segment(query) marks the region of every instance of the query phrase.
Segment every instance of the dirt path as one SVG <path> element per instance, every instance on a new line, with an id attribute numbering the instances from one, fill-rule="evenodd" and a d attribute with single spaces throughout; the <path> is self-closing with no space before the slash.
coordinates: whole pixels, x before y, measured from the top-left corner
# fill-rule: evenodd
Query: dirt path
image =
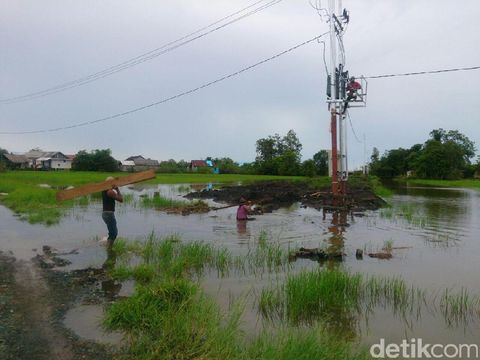
<path id="1" fill-rule="evenodd" d="M 0 254 L 0 359 L 38 359 L 61 360 L 105 358 L 104 354 L 97 356 L 89 353 L 85 354 L 82 348 L 83 342 L 75 337 L 62 327 L 58 314 L 63 312 L 67 305 L 59 302 L 55 295 L 55 290 L 51 288 L 45 276 L 45 270 L 40 268 L 37 263 L 30 261 L 17 261 L 13 257 Z"/>
<path id="2" fill-rule="evenodd" d="M 39 268 L 32 261 L 15 261 L 14 259 L 3 256 L 0 260 L 2 277 L 2 294 L 6 298 L 2 305 L 2 337 L 3 353 L 6 359 L 62 359 L 66 360 L 73 359 L 71 348 L 64 334 L 56 330 L 53 324 L 53 314 L 52 307 L 49 301 L 49 290 Z"/>

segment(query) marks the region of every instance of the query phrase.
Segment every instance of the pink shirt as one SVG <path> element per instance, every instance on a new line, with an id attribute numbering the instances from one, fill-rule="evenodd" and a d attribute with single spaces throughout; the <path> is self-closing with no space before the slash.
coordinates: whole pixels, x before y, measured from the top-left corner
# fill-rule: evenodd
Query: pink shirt
<path id="1" fill-rule="evenodd" d="M 247 220 L 248 216 L 248 207 L 245 205 L 240 205 L 237 210 L 237 220 Z"/>

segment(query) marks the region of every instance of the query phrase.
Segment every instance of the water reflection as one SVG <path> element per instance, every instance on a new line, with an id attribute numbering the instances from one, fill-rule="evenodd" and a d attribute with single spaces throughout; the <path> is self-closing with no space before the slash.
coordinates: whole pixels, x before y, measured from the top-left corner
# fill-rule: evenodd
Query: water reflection
<path id="1" fill-rule="evenodd" d="M 251 235 L 247 225 L 248 225 L 248 221 L 246 220 L 237 220 L 236 225 L 237 223 L 237 228 L 238 238 L 241 240 L 246 240 L 250 239 Z"/>

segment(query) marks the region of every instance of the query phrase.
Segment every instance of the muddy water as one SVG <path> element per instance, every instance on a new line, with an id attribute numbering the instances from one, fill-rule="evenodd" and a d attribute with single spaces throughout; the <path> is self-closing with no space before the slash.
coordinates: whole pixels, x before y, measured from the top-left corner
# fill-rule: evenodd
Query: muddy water
<path id="1" fill-rule="evenodd" d="M 480 296 L 480 226 L 478 219 L 480 212 L 480 192 L 466 189 L 398 188 L 388 201 L 393 207 L 360 214 L 333 214 L 294 206 L 257 217 L 243 226 L 238 226 L 235 220 L 235 207 L 199 215 L 179 216 L 142 208 L 138 196 L 158 191 L 163 195 L 176 199 L 190 190 L 188 186 L 156 186 L 135 187 L 124 192 L 134 194 L 134 201 L 118 206 L 117 215 L 120 236 L 139 240 L 152 231 L 159 235 L 179 234 L 184 240 L 201 240 L 226 247 L 234 253 L 244 253 L 253 245 L 261 232 L 266 230 L 271 241 L 277 241 L 290 248 L 307 247 L 330 247 L 344 252 L 346 256 L 342 265 L 352 271 L 372 274 L 400 276 L 408 283 L 435 292 L 448 288 L 459 289 L 463 287 Z M 57 226 L 31 225 L 18 219 L 7 209 L 0 207 L 1 226 L 0 231 L 0 246 L 5 250 L 11 250 L 17 258 L 28 259 L 45 244 L 66 252 L 77 249 L 77 254 L 64 256 L 73 262 L 68 268 L 72 269 L 101 265 L 105 259 L 105 250 L 97 241 L 107 233 L 100 216 L 101 203 L 93 202 L 86 206 L 73 208 Z M 473 319 L 469 323 L 447 324 L 442 316 L 432 311 L 423 311 L 420 318 L 403 319 L 393 315 L 388 309 L 378 309 L 360 322 L 359 336 L 368 344 L 376 342 L 383 336 L 388 341 L 400 342 L 403 338 L 420 337 L 432 342 L 477 342 L 480 334 L 480 321 Z M 235 277 L 219 280 L 213 276 L 204 281 L 207 291 L 218 298 L 222 307 L 227 308 L 233 300 L 258 289 L 263 284 L 268 284 L 276 280 L 266 277 L 259 280 Z M 380 260 L 364 256 L 363 260 L 356 260 L 355 249 L 364 249 L 367 253 L 380 251 L 385 246 L 394 247 L 392 260 Z M 243 321 L 247 329 L 259 329 L 258 316 L 253 303 L 248 301 Z M 303 260 L 298 265 L 312 268 L 331 265 Z"/>

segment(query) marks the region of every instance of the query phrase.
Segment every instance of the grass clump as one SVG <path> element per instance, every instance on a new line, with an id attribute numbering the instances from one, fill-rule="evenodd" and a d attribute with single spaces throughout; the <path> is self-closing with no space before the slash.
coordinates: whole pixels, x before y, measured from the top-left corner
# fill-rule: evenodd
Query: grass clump
<path id="1" fill-rule="evenodd" d="M 210 208 L 207 203 L 202 200 L 186 201 L 173 199 L 164 197 L 159 194 L 152 194 L 154 195 L 142 197 L 141 204 L 144 208 L 153 208 L 159 210 L 164 210 L 168 212 L 179 213 L 186 215 L 192 213 L 201 213 L 208 212 Z"/>
<path id="2" fill-rule="evenodd" d="M 306 271 L 289 275 L 284 283 L 272 288 L 264 288 L 260 296 L 259 309 L 264 317 L 271 320 L 281 320 L 285 319 L 292 324 L 311 323 L 318 320 L 322 320 L 335 326 L 354 322 L 358 316 L 370 313 L 374 307 L 380 305 L 392 307 L 393 311 L 403 314 L 419 309 L 425 298 L 425 293 L 412 287 L 408 287 L 403 280 L 396 278 L 365 277 L 360 274 L 351 274 L 342 270 L 335 269 L 331 270 Z"/>
<path id="3" fill-rule="evenodd" d="M 130 334 L 131 343 L 125 357 L 135 359 L 229 359 L 234 357 L 236 352 L 237 317 L 223 317 L 214 302 L 207 298 L 199 289 L 198 285 L 187 279 L 167 279 L 144 286 L 137 287 L 135 294 L 130 298 L 114 303 L 109 309 L 104 323 L 108 329 L 120 330 Z"/>
<path id="4" fill-rule="evenodd" d="M 385 208 L 381 209 L 380 213 L 380 217 L 391 220 L 395 222 L 403 222 L 414 227 L 423 229 L 430 226 L 430 222 L 429 218 L 412 205 L 406 204 L 402 204 L 397 206 L 392 206 Z"/>
<path id="5" fill-rule="evenodd" d="M 160 195 L 151 195 L 149 196 L 143 197 L 141 201 L 141 205 L 146 208 L 165 209 L 167 208 L 172 209 L 184 207 L 189 203 L 186 201 L 176 200 L 164 197 Z"/>
<path id="6" fill-rule="evenodd" d="M 282 329 L 277 335 L 263 334 L 248 347 L 245 358 L 250 359 L 275 360 L 308 359 L 328 359 L 335 360 L 358 359 L 369 359 L 368 353 L 359 346 L 359 350 L 355 351 L 350 343 L 341 340 L 328 333 L 322 327 L 317 327 L 306 329 L 296 329 L 288 328 Z"/>
<path id="7" fill-rule="evenodd" d="M 55 191 L 47 188 L 41 188 L 29 185 L 17 186 L 9 192 L 5 191 L 10 187 L 5 187 L 5 182 L 1 188 L 0 192 L 6 192 L 9 194 L 1 197 L 0 200 L 3 204 L 18 214 L 19 214 L 21 219 L 33 224 L 38 223 L 42 223 L 48 225 L 52 225 L 58 223 L 62 215 L 62 207 L 56 204 Z"/>
<path id="8" fill-rule="evenodd" d="M 261 271 L 275 272 L 276 271 L 288 269 L 290 254 L 288 250 L 283 249 L 280 243 L 270 242 L 266 232 L 262 231 L 259 236 L 257 245 L 247 253 L 246 258 L 249 270 L 250 271 L 255 274 Z"/>
<path id="9" fill-rule="evenodd" d="M 469 293 L 467 289 L 461 287 L 460 291 L 455 291 L 451 289 L 445 289 L 440 298 L 440 308 L 448 325 L 456 325 L 468 322 L 469 318 L 480 315 L 480 299 L 478 296 L 474 296 Z"/>
<path id="10" fill-rule="evenodd" d="M 267 266 L 269 260 L 260 261 L 260 256 L 256 256 L 256 262 L 247 260 L 242 262 L 224 249 L 216 249 L 211 245 L 198 242 L 182 243 L 176 235 L 159 240 L 152 232 L 143 243 L 131 243 L 121 240 L 113 247 L 118 251 L 118 259 L 125 262 L 135 257 L 134 266 L 119 263 L 111 273 L 118 278 L 134 278 L 136 282 L 135 292 L 131 297 L 117 301 L 108 308 L 104 322 L 107 329 L 123 331 L 130 340 L 119 357 L 131 359 L 229 359 L 238 360 L 259 359 L 293 359 L 297 358 L 344 359 L 361 359 L 366 352 L 358 353 L 350 342 L 337 338 L 319 328 L 311 329 L 286 327 L 272 333 L 265 331 L 259 336 L 248 339 L 238 326 L 243 305 L 237 302 L 227 311 L 222 312 L 214 301 L 203 292 L 199 284 L 199 276 L 208 268 L 216 268 L 220 275 L 233 267 Z M 269 243 L 266 235 L 262 235 L 258 245 L 258 253 L 264 254 L 269 252 Z"/>

